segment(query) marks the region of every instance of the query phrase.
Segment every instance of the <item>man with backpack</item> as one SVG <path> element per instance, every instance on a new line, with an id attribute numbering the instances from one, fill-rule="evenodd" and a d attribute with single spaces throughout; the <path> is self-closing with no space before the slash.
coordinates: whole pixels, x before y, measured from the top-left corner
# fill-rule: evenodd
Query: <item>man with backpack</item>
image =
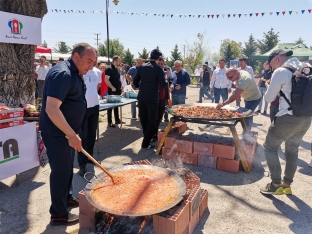
<path id="1" fill-rule="evenodd" d="M 312 76 L 312 70 L 311 66 L 302 63 L 296 58 L 289 58 L 294 52 L 277 49 L 270 54 L 268 60 L 270 67 L 275 71 L 272 75 L 271 81 L 265 94 L 265 101 L 272 102 L 279 94 L 279 111 L 272 122 L 267 134 L 264 146 L 265 155 L 271 176 L 272 183 L 267 184 L 265 188 L 260 189 L 260 193 L 267 194 L 280 195 L 284 194 L 289 195 L 293 193 L 290 187 L 292 182 L 297 168 L 298 152 L 298 148 L 303 137 L 311 125 L 312 107 L 312 84 L 311 80 Z M 281 167 L 278 155 L 278 150 L 280 146 L 285 140 L 285 153 L 286 163 L 283 180 L 281 177 Z"/>

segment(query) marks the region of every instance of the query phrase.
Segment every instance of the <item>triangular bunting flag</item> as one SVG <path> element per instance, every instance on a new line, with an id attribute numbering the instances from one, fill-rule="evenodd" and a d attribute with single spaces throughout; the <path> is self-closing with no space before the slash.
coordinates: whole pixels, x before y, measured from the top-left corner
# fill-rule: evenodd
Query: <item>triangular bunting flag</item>
<path id="1" fill-rule="evenodd" d="M 207 15 L 208 18 L 210 18 L 210 15 Z"/>
<path id="2" fill-rule="evenodd" d="M 245 18 L 247 15 L 248 14 L 244 14 Z"/>
<path id="3" fill-rule="evenodd" d="M 276 12 L 277 16 L 281 13 L 280 12 Z"/>
<path id="4" fill-rule="evenodd" d="M 171 16 L 172 19 L 173 15 L 173 13 Z"/>
<path id="5" fill-rule="evenodd" d="M 240 18 L 242 14 L 238 14 L 239 18 Z"/>
<path id="6" fill-rule="evenodd" d="M 232 15 L 228 14 L 228 18 L 230 18 L 230 16 Z"/>
<path id="7" fill-rule="evenodd" d="M 156 16 L 156 14 L 153 15 Z M 132 12 L 132 14 L 133 14 L 133 13 Z"/>
<path id="8" fill-rule="evenodd" d="M 296 14 L 300 13 L 298 12 L 300 11 L 296 10 Z"/>
<path id="9" fill-rule="evenodd" d="M 225 14 L 222 14 L 223 19 L 225 16 Z"/>
<path id="10" fill-rule="evenodd" d="M 261 13 L 261 14 L 263 17 L 265 13 Z"/>
<path id="11" fill-rule="evenodd" d="M 166 14 L 162 14 L 162 17 L 166 16 L 164 15 Z"/>
<path id="12" fill-rule="evenodd" d="M 94 14 L 94 11 L 91 12 Z"/>
<path id="13" fill-rule="evenodd" d="M 86 13 L 84 11 L 81 12 Z"/>
<path id="14" fill-rule="evenodd" d="M 182 15 L 178 16 L 181 17 L 182 17 Z"/>
<path id="15" fill-rule="evenodd" d="M 55 10 L 58 14 L 58 10 L 56 9 Z"/>
<path id="16" fill-rule="evenodd" d="M 59 12 L 62 12 L 62 10 L 59 10 Z"/>
<path id="17" fill-rule="evenodd" d="M 73 13 L 73 10 L 70 11 Z"/>
<path id="18" fill-rule="evenodd" d="M 79 12 L 80 13 L 81 13 L 80 9 Z"/>
<path id="19" fill-rule="evenodd" d="M 50 10 L 53 12 L 53 9 Z"/>
<path id="20" fill-rule="evenodd" d="M 169 15 L 170 14 L 167 14 L 167 18 Z"/>
<path id="21" fill-rule="evenodd" d="M 190 18 L 192 15 L 189 15 Z"/>
<path id="22" fill-rule="evenodd" d="M 282 13 L 284 16 L 286 12 L 284 11 Z"/>
<path id="23" fill-rule="evenodd" d="M 250 15 L 249 13 L 250 17 L 254 14 L 250 13 Z"/>
<path id="24" fill-rule="evenodd" d="M 195 15 L 192 16 L 195 17 Z"/>
<path id="25" fill-rule="evenodd" d="M 301 10 L 302 14 L 304 14 L 305 10 Z"/>
<path id="26" fill-rule="evenodd" d="M 217 18 L 219 18 L 219 15 L 217 15 Z"/>
<path id="27" fill-rule="evenodd" d="M 292 13 L 292 11 L 289 11 L 290 16 Z"/>
<path id="28" fill-rule="evenodd" d="M 273 12 L 270 12 L 270 15 L 273 15 Z"/>
<path id="29" fill-rule="evenodd" d="M 256 15 L 257 18 L 259 14 L 259 13 L 255 13 Z"/>
<path id="30" fill-rule="evenodd" d="M 68 13 L 70 13 L 70 10 L 68 10 Z"/>
<path id="31" fill-rule="evenodd" d="M 311 9 L 309 9 L 308 12 L 311 13 Z"/>
<path id="32" fill-rule="evenodd" d="M 234 19 L 236 15 L 237 14 L 233 14 Z"/>
<path id="33" fill-rule="evenodd" d="M 211 15 L 212 18 L 214 18 L 214 15 Z"/>
<path id="34" fill-rule="evenodd" d="M 198 18 L 202 17 L 200 16 L 202 15 L 198 15 Z"/>

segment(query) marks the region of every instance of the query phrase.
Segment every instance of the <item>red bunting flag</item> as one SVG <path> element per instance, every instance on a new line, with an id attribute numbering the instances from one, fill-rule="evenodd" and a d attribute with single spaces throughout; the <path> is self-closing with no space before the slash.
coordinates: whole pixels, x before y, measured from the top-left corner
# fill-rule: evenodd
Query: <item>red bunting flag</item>
<path id="1" fill-rule="evenodd" d="M 308 11 L 310 14 L 312 10 L 310 9 L 308 9 Z"/>
<path id="2" fill-rule="evenodd" d="M 256 14 L 256 18 L 259 14 L 259 13 L 254 13 Z"/>
<path id="3" fill-rule="evenodd" d="M 85 13 L 83 10 L 81 11 L 84 13 Z"/>
<path id="4" fill-rule="evenodd" d="M 286 12 L 284 11 L 282 13 L 284 16 Z"/>
<path id="5" fill-rule="evenodd" d="M 212 18 L 214 18 L 214 15 L 211 15 Z"/>
<path id="6" fill-rule="evenodd" d="M 237 16 L 235 15 L 237 14 L 233 14 L 233 17 Z"/>

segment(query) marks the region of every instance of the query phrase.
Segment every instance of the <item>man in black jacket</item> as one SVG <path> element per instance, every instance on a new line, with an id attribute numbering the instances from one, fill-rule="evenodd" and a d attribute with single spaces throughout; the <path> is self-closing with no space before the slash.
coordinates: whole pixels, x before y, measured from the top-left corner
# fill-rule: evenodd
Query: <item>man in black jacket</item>
<path id="1" fill-rule="evenodd" d="M 150 55 L 150 61 L 142 65 L 138 70 L 137 74 L 133 80 L 133 84 L 136 88 L 140 88 L 140 91 L 138 95 L 138 101 L 140 121 L 143 129 L 143 134 L 144 136 L 141 148 L 144 149 L 150 149 L 155 147 L 149 144 L 155 133 L 156 129 L 156 120 L 158 108 L 159 96 L 159 86 L 165 88 L 167 84 L 165 80 L 165 75 L 163 71 L 157 64 L 162 55 L 162 54 L 158 49 L 154 49 Z"/>
<path id="2" fill-rule="evenodd" d="M 213 97 L 210 95 L 208 91 L 212 74 L 211 68 L 208 67 L 208 64 L 203 64 L 202 67 L 203 67 L 203 71 L 201 73 L 201 87 L 199 93 L 199 99 L 198 103 L 202 103 L 202 99 L 206 93 L 207 98 L 209 98 L 213 100 Z"/>

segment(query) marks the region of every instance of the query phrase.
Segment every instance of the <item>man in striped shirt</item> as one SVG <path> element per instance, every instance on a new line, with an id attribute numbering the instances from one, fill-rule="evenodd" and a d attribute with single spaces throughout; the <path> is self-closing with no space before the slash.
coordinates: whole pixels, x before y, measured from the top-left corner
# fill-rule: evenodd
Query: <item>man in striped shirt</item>
<path id="1" fill-rule="evenodd" d="M 226 63 L 225 59 L 220 59 L 219 62 L 219 68 L 218 68 L 214 70 L 210 84 L 210 93 L 214 93 L 215 101 L 215 103 L 219 103 L 220 101 L 220 96 L 222 97 L 223 101 L 223 102 L 228 99 L 228 94 L 231 93 L 231 88 L 232 82 L 227 79 L 226 74 L 226 66 L 225 68 Z"/>
<path id="2" fill-rule="evenodd" d="M 38 97 L 41 98 L 42 98 L 43 94 L 43 90 L 46 76 L 49 70 L 49 67 L 45 65 L 46 59 L 46 57 L 45 56 L 41 56 L 40 59 L 40 63 L 41 64 L 37 65 L 35 72 L 38 76 L 37 80 L 38 84 Z"/>

